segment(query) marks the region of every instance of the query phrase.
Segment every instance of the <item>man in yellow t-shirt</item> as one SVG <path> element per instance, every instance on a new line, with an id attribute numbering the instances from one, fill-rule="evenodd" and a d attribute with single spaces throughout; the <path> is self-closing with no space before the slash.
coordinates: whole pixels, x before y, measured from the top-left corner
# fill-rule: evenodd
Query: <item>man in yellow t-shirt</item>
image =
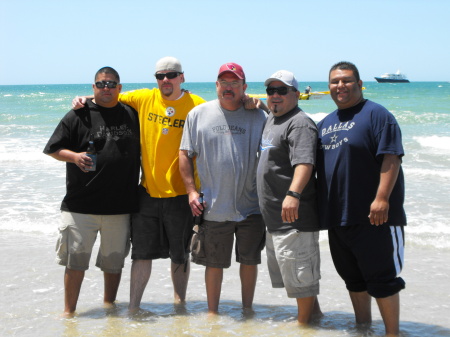
<path id="1" fill-rule="evenodd" d="M 150 277 L 152 266 L 152 260 L 171 257 L 171 273 L 174 289 L 174 302 L 184 302 L 190 270 L 189 255 L 189 243 L 192 232 L 192 216 L 185 187 L 179 171 L 178 158 L 179 148 L 186 116 L 193 107 L 206 102 L 201 97 L 182 91 L 181 85 L 185 80 L 180 62 L 174 57 L 165 57 L 157 61 L 155 75 L 159 88 L 137 90 L 124 93 L 119 96 L 120 101 L 133 107 L 138 111 L 140 124 L 141 138 L 142 173 L 139 201 L 140 211 L 132 216 L 132 261 L 130 292 L 130 310 L 138 309 L 147 283 Z"/>
<path id="2" fill-rule="evenodd" d="M 129 105 L 138 111 L 141 136 L 141 154 L 142 176 L 139 191 L 139 212 L 132 215 L 132 261 L 130 287 L 130 301 L 129 308 L 132 312 L 138 309 L 152 270 L 152 259 L 171 258 L 171 273 L 174 290 L 174 301 L 178 303 L 185 301 L 186 291 L 190 272 L 189 253 L 189 244 L 192 232 L 192 215 L 185 187 L 179 171 L 179 148 L 186 116 L 192 108 L 205 102 L 202 98 L 182 90 L 181 85 L 185 80 L 181 64 L 177 58 L 165 56 L 156 63 L 155 77 L 159 88 L 134 90 L 119 95 L 119 101 Z M 82 107 L 83 99 L 74 99 L 74 107 Z"/>

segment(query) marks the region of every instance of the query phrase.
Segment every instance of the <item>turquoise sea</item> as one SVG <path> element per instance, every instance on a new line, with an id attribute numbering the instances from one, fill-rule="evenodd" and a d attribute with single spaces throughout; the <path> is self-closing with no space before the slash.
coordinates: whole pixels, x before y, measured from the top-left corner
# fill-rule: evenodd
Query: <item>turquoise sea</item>
<path id="1" fill-rule="evenodd" d="M 204 268 L 193 265 L 188 293 L 188 303 L 182 308 L 173 306 L 168 261 L 155 262 L 152 276 L 143 299 L 143 307 L 149 313 L 131 319 L 127 315 L 130 259 L 124 269 L 117 308 L 108 310 L 101 307 L 102 275 L 93 265 L 86 275 L 79 302 L 77 317 L 67 320 L 58 318 L 63 306 L 63 268 L 53 262 L 60 203 L 65 191 L 65 165 L 43 154 L 43 148 L 60 119 L 70 109 L 73 96 L 92 94 L 91 84 L 28 85 L 0 86 L 0 248 L 2 264 L 0 271 L 0 335 L 35 336 L 142 336 L 213 336 L 273 336 L 277 335 L 324 336 L 378 336 L 383 334 L 383 327 L 375 303 L 373 307 L 374 323 L 370 331 L 361 331 L 354 327 L 351 305 L 342 282 L 335 272 L 329 256 L 326 234 L 321 235 L 322 261 L 322 276 L 320 301 L 325 317 L 310 328 L 300 330 L 295 324 L 296 307 L 294 301 L 286 297 L 284 290 L 272 289 L 264 261 L 260 268 L 253 315 L 243 314 L 240 308 L 240 287 L 236 262 L 225 274 L 222 295 L 221 315 L 213 319 L 206 315 L 206 298 L 203 280 Z M 395 115 L 402 130 L 405 155 L 403 161 L 406 183 L 406 209 L 408 220 L 406 231 L 406 265 L 403 273 L 407 286 L 401 294 L 401 328 L 403 336 L 450 336 L 450 289 L 447 282 L 450 277 L 450 227 L 447 222 L 450 217 L 450 82 L 420 82 L 405 84 L 382 84 L 374 82 L 364 82 L 364 96 L 383 105 Z M 317 122 L 335 108 L 334 102 L 328 97 L 299 102 L 299 106 Z M 209 100 L 215 99 L 215 83 L 185 83 L 184 88 Z M 300 83 L 302 88 L 311 85 L 313 91 L 327 91 L 327 82 Z M 264 93 L 263 83 L 249 82 L 247 93 Z M 123 85 L 123 91 L 157 86 L 153 84 L 127 84 Z"/>

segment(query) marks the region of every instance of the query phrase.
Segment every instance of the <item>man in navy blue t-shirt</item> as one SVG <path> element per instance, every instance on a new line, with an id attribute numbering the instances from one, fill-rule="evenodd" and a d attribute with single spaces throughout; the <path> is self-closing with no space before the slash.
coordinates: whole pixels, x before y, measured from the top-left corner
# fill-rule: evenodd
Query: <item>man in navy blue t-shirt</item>
<path id="1" fill-rule="evenodd" d="M 356 66 L 348 62 L 339 62 L 332 67 L 329 74 L 329 84 L 330 94 L 338 108 L 327 116 L 318 124 L 319 138 L 318 144 L 317 165 L 320 222 L 321 228 L 328 228 L 330 249 L 336 270 L 345 282 L 354 308 L 357 323 L 371 323 L 371 298 L 375 297 L 385 325 L 387 335 L 399 335 L 399 291 L 405 287 L 405 282 L 399 275 L 403 266 L 404 233 L 403 228 L 406 224 L 406 217 L 403 206 L 404 198 L 404 180 L 401 165 L 401 158 L 404 154 L 401 138 L 401 131 L 394 116 L 382 106 L 369 100 L 363 98 L 361 81 Z"/>

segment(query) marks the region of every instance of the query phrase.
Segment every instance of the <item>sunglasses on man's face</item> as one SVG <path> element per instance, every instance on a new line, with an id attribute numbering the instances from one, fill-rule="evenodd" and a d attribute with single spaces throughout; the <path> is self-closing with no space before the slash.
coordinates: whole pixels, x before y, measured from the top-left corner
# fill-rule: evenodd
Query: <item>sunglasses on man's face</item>
<path id="1" fill-rule="evenodd" d="M 118 83 L 114 81 L 99 81 L 95 83 L 95 86 L 100 89 L 102 89 L 106 87 L 111 89 L 112 88 L 116 88 Z"/>
<path id="2" fill-rule="evenodd" d="M 267 95 L 271 96 L 277 93 L 282 96 L 286 95 L 289 91 L 290 89 L 294 91 L 296 90 L 294 88 L 282 87 L 267 87 L 266 90 Z"/>
<path id="3" fill-rule="evenodd" d="M 156 79 L 160 80 L 164 80 L 165 77 L 167 77 L 167 79 L 173 79 L 177 77 L 180 73 L 178 72 L 169 72 L 167 73 L 159 73 L 155 74 Z"/>

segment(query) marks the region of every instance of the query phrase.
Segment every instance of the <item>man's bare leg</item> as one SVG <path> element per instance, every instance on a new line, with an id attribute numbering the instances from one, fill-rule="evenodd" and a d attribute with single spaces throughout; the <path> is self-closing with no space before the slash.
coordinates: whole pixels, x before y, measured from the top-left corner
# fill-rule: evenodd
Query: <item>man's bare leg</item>
<path id="1" fill-rule="evenodd" d="M 208 313 L 218 313 L 218 308 L 220 299 L 221 289 L 223 277 L 223 268 L 218 268 L 206 267 L 205 272 L 205 279 L 207 296 L 208 308 Z"/>
<path id="2" fill-rule="evenodd" d="M 311 319 L 315 319 L 320 318 L 324 316 L 321 310 L 319 302 L 317 296 L 315 296 L 315 301 L 312 313 Z"/>
<path id="3" fill-rule="evenodd" d="M 354 310 L 356 323 L 359 324 L 368 324 L 372 323 L 371 306 L 371 297 L 366 291 L 362 292 L 353 292 L 349 291 L 349 293 Z"/>
<path id="4" fill-rule="evenodd" d="M 255 291 L 257 279 L 258 269 L 258 265 L 248 265 L 240 264 L 240 270 L 241 288 L 242 304 L 244 309 L 251 309 L 252 307 Z"/>
<path id="5" fill-rule="evenodd" d="M 378 298 L 376 299 L 385 327 L 386 332 L 386 336 L 399 336 L 399 328 L 400 306 L 400 300 L 399 293 L 396 294 L 385 298 Z"/>
<path id="6" fill-rule="evenodd" d="M 109 304 L 113 304 L 116 299 L 117 294 L 121 279 L 121 277 L 122 273 L 110 273 L 104 272 L 104 303 L 108 305 Z"/>
<path id="7" fill-rule="evenodd" d="M 298 315 L 298 320 L 299 324 L 304 325 L 308 324 L 311 320 L 315 305 L 316 299 L 315 295 L 310 297 L 298 298 L 297 297 Z"/>
<path id="8" fill-rule="evenodd" d="M 174 290 L 174 303 L 181 303 L 185 302 L 188 283 L 189 279 L 190 271 L 190 263 L 188 259 L 185 264 L 175 264 L 171 261 L 171 274 Z"/>
<path id="9" fill-rule="evenodd" d="M 136 311 L 140 306 L 144 291 L 149 280 L 151 274 L 152 266 L 152 260 L 133 260 L 132 263 L 130 281 L 130 298 L 129 311 Z"/>
<path id="10" fill-rule="evenodd" d="M 84 278 L 85 272 L 77 270 L 70 269 L 66 267 L 64 277 L 65 299 L 64 316 L 68 317 L 72 316 L 76 309 L 77 303 L 79 296 L 82 283 Z"/>

